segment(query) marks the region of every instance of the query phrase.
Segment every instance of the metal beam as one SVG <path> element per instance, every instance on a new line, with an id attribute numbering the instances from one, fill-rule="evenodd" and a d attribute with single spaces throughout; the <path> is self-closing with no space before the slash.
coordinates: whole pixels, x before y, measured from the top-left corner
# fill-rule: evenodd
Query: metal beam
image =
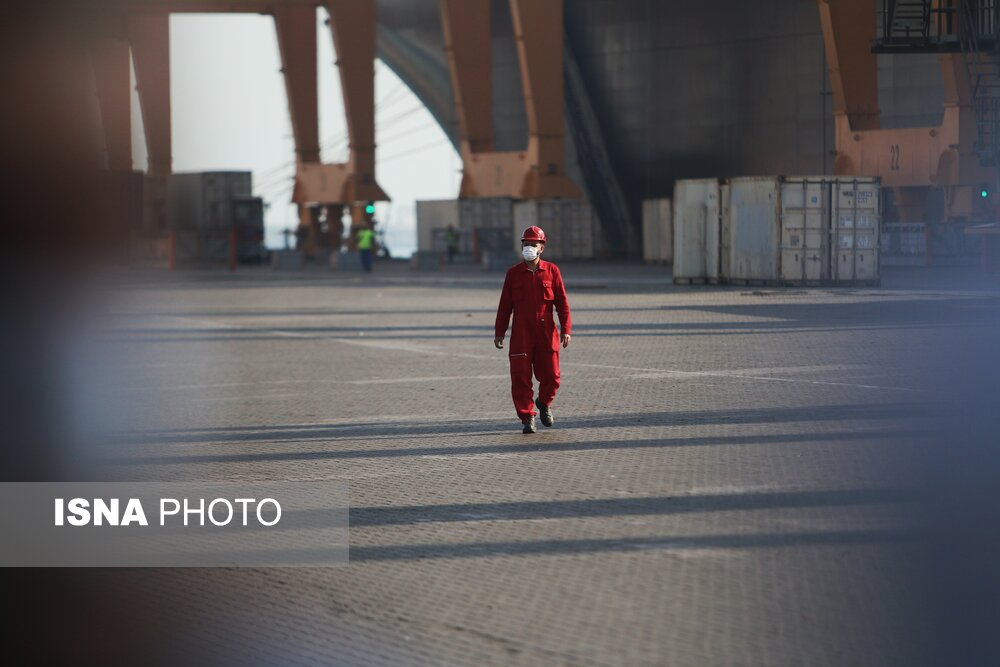
<path id="1" fill-rule="evenodd" d="M 287 4 L 274 8 L 274 17 L 296 153 L 298 164 L 320 162 L 317 77 L 317 38 L 316 7 L 308 5 L 295 5 Z"/>
<path id="2" fill-rule="evenodd" d="M 521 195 L 528 198 L 553 197 L 580 197 L 580 191 L 565 174 L 565 146 L 563 60 L 563 0 L 510 0 L 511 11 L 521 70 L 529 132 L 527 157 L 530 165 Z"/>
<path id="3" fill-rule="evenodd" d="M 460 197 L 498 197 L 529 198 L 580 197 L 580 189 L 565 175 L 565 131 L 563 111 L 563 43 L 562 0 L 510 0 L 529 127 L 528 148 L 523 151 L 493 151 L 491 45 L 488 0 L 439 0 L 448 61 L 460 129 L 460 150 L 463 160 L 463 176 Z"/>
<path id="4" fill-rule="evenodd" d="M 876 35 L 875 15 L 875 0 L 817 0 L 824 42 L 833 100 L 834 115 L 846 115 L 852 130 L 871 130 L 879 127 L 879 115 L 877 81 L 877 56 L 871 52 L 871 44 Z"/>
<path id="5" fill-rule="evenodd" d="M 349 137 L 348 181 L 341 202 L 346 203 L 389 199 L 376 182 L 375 169 L 374 66 L 376 54 L 376 11 L 375 0 L 327 0 L 325 4 L 330 14 L 330 27 L 336 53 Z"/>
<path id="6" fill-rule="evenodd" d="M 490 0 L 439 0 L 446 56 L 448 60 L 462 151 L 476 153 L 493 151 L 494 147 L 492 108 L 492 51 L 490 9 Z"/>

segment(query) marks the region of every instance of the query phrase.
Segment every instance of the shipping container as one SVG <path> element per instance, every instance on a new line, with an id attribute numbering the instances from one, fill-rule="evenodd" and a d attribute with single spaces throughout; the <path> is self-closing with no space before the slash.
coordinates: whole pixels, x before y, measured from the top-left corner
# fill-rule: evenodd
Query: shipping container
<path id="1" fill-rule="evenodd" d="M 781 279 L 787 282 L 822 281 L 830 275 L 830 244 L 828 220 L 832 193 L 829 181 L 824 179 L 788 178 L 781 185 Z"/>
<path id="2" fill-rule="evenodd" d="M 262 262 L 266 256 L 266 251 L 264 245 L 264 208 L 262 198 L 257 197 L 234 199 L 232 203 L 233 216 L 233 229 L 236 233 L 237 251 L 237 258 L 239 262 Z"/>
<path id="3" fill-rule="evenodd" d="M 513 205 L 514 219 L 512 229 L 511 249 L 516 255 L 520 255 L 520 240 L 522 231 L 529 226 L 537 226 L 544 230 L 547 238 L 544 258 L 550 260 L 594 259 L 595 253 L 595 237 L 600 233 L 591 205 L 585 201 L 568 199 L 521 200 Z"/>
<path id="4" fill-rule="evenodd" d="M 718 179 L 691 179 L 677 181 L 674 188 L 673 209 L 673 270 L 674 280 L 680 282 L 694 280 L 717 280 L 719 276 L 720 218 L 720 183 Z"/>
<path id="5" fill-rule="evenodd" d="M 880 243 L 880 266 L 924 266 L 928 265 L 927 240 L 927 231 L 925 223 L 920 222 L 902 223 L 893 223 L 883 222 Z"/>
<path id="6" fill-rule="evenodd" d="M 648 199 L 643 201 L 642 211 L 643 233 L 643 258 L 646 263 L 668 263 L 673 261 L 672 199 Z"/>
<path id="7" fill-rule="evenodd" d="M 780 276 L 780 222 L 779 180 L 774 178 L 755 177 L 729 179 L 727 200 L 722 219 L 722 278 L 728 280 L 748 280 L 777 281 Z"/>
<path id="8" fill-rule="evenodd" d="M 441 238 L 442 231 L 451 225 L 463 236 L 469 239 L 473 238 L 472 230 L 510 230 L 513 213 L 513 201 L 509 198 L 483 198 L 479 199 L 417 201 L 417 219 L 418 251 L 427 252 L 441 252 L 440 243 L 435 244 L 435 238 Z"/>
<path id="9" fill-rule="evenodd" d="M 781 283 L 788 284 L 874 282 L 879 278 L 879 253 L 880 189 L 877 178 L 816 176 L 812 177 L 754 177 L 736 178 L 720 183 L 713 179 L 678 181 L 675 187 L 674 208 L 674 278 L 678 282 L 702 279 L 709 281 Z"/>
<path id="10" fill-rule="evenodd" d="M 833 191 L 831 217 L 832 250 L 836 257 L 831 263 L 831 277 L 834 282 L 845 283 L 878 281 L 879 277 L 879 238 L 881 211 L 879 182 L 876 178 L 838 177 L 832 184 Z"/>
<path id="11" fill-rule="evenodd" d="M 417 226 L 417 246 L 418 252 L 430 253 L 434 251 L 434 230 L 445 229 L 450 226 L 459 228 L 460 213 L 459 200 L 430 200 L 416 202 Z"/>
<path id="12" fill-rule="evenodd" d="M 232 225 L 232 200 L 252 197 L 252 172 L 197 172 L 173 174 L 167 179 L 167 190 L 168 210 L 171 229 L 189 229 L 212 230 L 229 229 Z"/>

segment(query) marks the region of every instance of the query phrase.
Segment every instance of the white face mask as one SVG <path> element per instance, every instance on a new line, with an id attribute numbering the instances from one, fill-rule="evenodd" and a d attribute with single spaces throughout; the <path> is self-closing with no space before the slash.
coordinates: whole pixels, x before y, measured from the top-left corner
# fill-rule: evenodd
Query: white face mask
<path id="1" fill-rule="evenodd" d="M 522 249 L 522 255 L 525 260 L 530 262 L 535 260 L 538 256 L 538 249 L 533 246 L 524 246 Z"/>

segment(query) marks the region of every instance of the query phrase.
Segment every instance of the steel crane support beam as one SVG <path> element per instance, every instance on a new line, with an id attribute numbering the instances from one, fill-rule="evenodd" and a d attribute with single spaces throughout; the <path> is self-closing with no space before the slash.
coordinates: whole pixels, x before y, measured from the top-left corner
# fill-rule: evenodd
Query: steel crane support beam
<path id="1" fill-rule="evenodd" d="M 563 0 L 510 0 L 529 129 L 528 146 L 525 151 L 493 151 L 490 15 L 488 0 L 439 0 L 446 51 L 456 103 L 464 171 L 460 197 L 491 197 L 504 196 L 518 198 L 580 197 L 580 189 L 565 175 L 565 129 L 563 117 Z"/>
<path id="2" fill-rule="evenodd" d="M 128 34 L 131 45 L 141 112 L 144 126 L 148 157 L 148 172 L 150 176 L 165 177 L 172 172 L 172 134 L 170 112 L 171 98 L 170 94 L 169 17 L 165 12 L 129 16 Z"/>
<path id="3" fill-rule="evenodd" d="M 113 171 L 132 171 L 131 128 L 130 49 L 128 41 L 122 38 L 106 37 L 97 41 L 90 50 L 100 111 L 108 168 Z"/>
<path id="4" fill-rule="evenodd" d="M 492 110 L 492 54 L 490 0 L 440 0 L 440 8 L 443 18 L 444 43 L 449 66 L 459 128 L 460 149 L 464 153 L 488 153 L 494 151 L 494 140 Z"/>
<path id="5" fill-rule="evenodd" d="M 528 155 L 529 168 L 521 194 L 527 198 L 556 197 L 580 197 L 580 191 L 565 174 L 565 141 L 563 63 L 563 0 L 511 0 L 510 3 L 519 58 L 529 132 Z"/>
<path id="6" fill-rule="evenodd" d="M 975 148 L 976 125 L 967 78 L 965 56 L 961 54 L 942 54 L 938 56 L 944 81 L 944 115 L 939 126 L 890 129 L 880 129 L 877 99 L 877 59 L 870 49 L 875 33 L 875 0 L 817 0 L 832 90 L 836 141 L 835 175 L 879 176 L 884 186 L 893 187 L 903 220 L 923 221 L 923 204 L 929 187 L 944 187 L 945 217 L 967 217 L 973 214 L 972 191 L 984 183 L 994 183 L 997 170 L 982 165 Z"/>
<path id="7" fill-rule="evenodd" d="M 336 54 L 349 137 L 348 177 L 340 204 L 389 199 L 376 182 L 375 166 L 374 64 L 376 56 L 376 0 L 327 0 L 325 4 L 330 14 L 330 26 Z"/>
<path id="8" fill-rule="evenodd" d="M 875 16 L 875 0 L 817 0 L 831 85 L 834 115 L 847 115 L 851 130 L 877 129 L 879 125 L 878 90 L 877 85 L 877 59 L 870 46 L 876 35 Z"/>
<path id="9" fill-rule="evenodd" d="M 282 70 L 295 146 L 297 163 L 316 163 L 320 162 L 318 104 L 317 37 L 316 7 L 307 5 L 283 5 L 275 7 L 273 11 L 282 66 Z"/>

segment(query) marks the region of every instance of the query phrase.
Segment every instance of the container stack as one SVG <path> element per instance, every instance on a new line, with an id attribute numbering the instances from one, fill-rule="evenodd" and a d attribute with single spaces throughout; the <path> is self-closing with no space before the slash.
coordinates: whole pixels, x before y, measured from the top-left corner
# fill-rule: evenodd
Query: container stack
<path id="1" fill-rule="evenodd" d="M 720 181 L 713 179 L 678 181 L 674 191 L 674 278 L 676 283 L 787 284 L 873 284 L 879 281 L 879 260 L 880 188 L 877 178 L 819 176 L 815 177 L 747 177 Z"/>
<path id="2" fill-rule="evenodd" d="M 507 253 L 512 217 L 513 200 L 509 198 L 482 198 L 459 200 L 433 200 L 417 202 L 417 225 L 418 247 L 413 263 L 418 268 L 433 268 L 439 266 L 447 250 L 447 239 L 446 230 L 450 226 L 456 230 L 459 240 L 459 261 L 463 263 L 478 262 L 484 253 Z"/>
<path id="3" fill-rule="evenodd" d="M 643 258 L 646 263 L 669 263 L 673 261 L 673 249 L 672 200 L 668 199 L 648 199 L 643 201 L 642 211 L 643 233 Z"/>
<path id="4" fill-rule="evenodd" d="M 719 241 L 721 208 L 720 203 L 721 193 L 719 179 L 692 179 L 675 182 L 673 205 L 673 267 L 674 281 L 679 284 L 695 282 L 719 282 Z"/>
<path id="5" fill-rule="evenodd" d="M 561 199 L 521 200 L 514 205 L 514 252 L 520 254 L 520 236 L 523 230 L 530 226 L 539 226 L 545 231 L 547 238 L 544 259 L 559 260 L 593 259 L 595 255 L 595 236 L 597 229 L 591 204 L 581 200 Z"/>
<path id="6" fill-rule="evenodd" d="M 168 180 L 167 195 L 172 229 L 191 229 L 212 231 L 229 230 L 233 222 L 233 200 L 252 198 L 251 172 L 199 172 L 174 174 Z"/>
<path id="7" fill-rule="evenodd" d="M 175 236 L 176 258 L 178 262 L 227 262 L 230 257 L 232 236 L 235 231 L 237 259 L 242 262 L 262 262 L 265 253 L 264 246 L 263 200 L 252 196 L 252 172 L 199 172 L 173 174 L 166 181 L 167 220 L 169 229 Z"/>

